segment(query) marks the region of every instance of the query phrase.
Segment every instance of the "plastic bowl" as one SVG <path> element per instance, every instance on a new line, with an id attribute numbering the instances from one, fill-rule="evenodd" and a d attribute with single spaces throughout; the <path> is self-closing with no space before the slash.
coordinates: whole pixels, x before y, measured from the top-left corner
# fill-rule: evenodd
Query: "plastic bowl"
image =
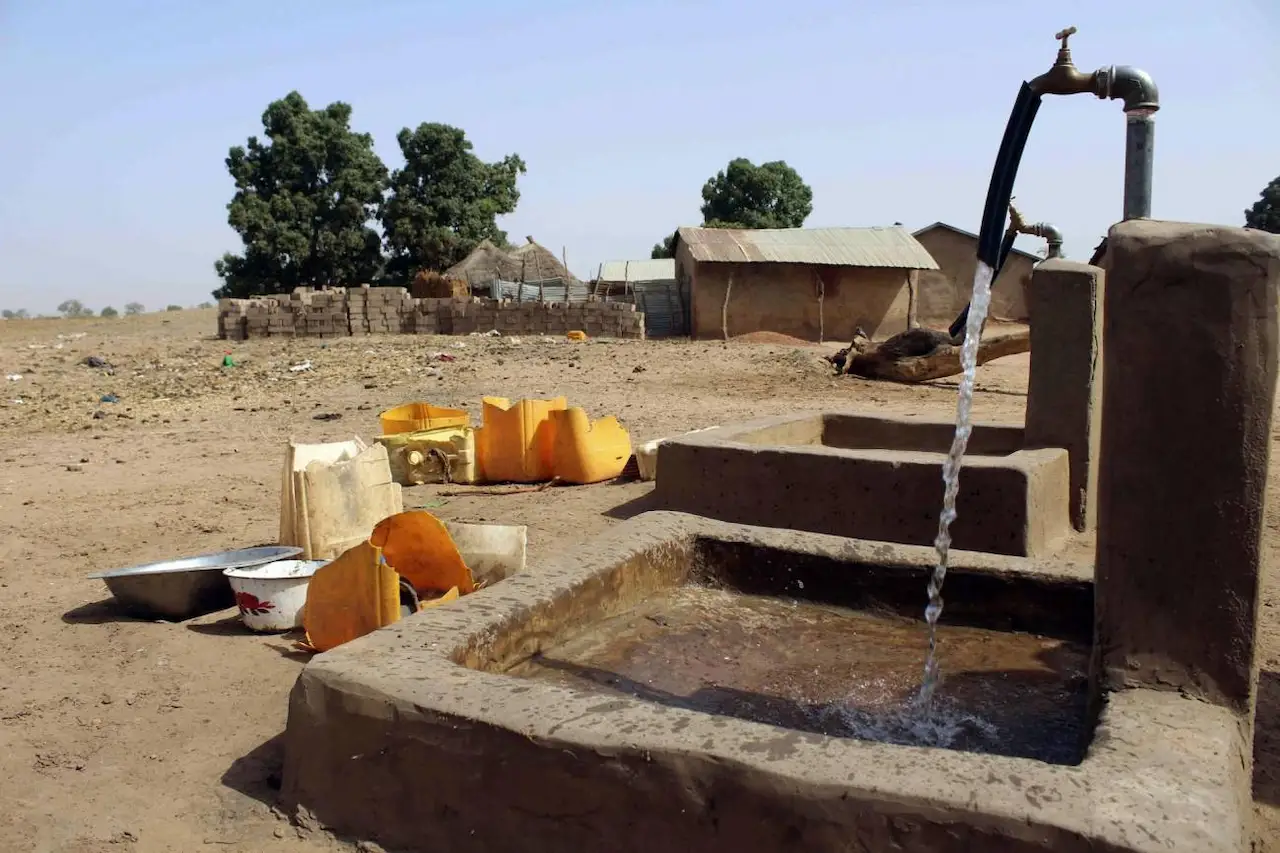
<path id="1" fill-rule="evenodd" d="M 328 562 L 323 560 L 282 560 L 255 567 L 227 569 L 224 573 L 229 581 L 243 622 L 250 630 L 262 632 L 282 632 L 301 627 L 309 582 L 315 571 Z"/>

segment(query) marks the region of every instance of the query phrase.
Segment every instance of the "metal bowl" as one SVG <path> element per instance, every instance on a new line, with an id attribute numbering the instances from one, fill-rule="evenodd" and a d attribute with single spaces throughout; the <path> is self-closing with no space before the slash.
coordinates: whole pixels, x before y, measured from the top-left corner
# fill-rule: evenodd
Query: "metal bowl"
<path id="1" fill-rule="evenodd" d="M 256 566 L 279 560 L 296 558 L 303 550 L 293 546 L 267 546 L 250 548 L 146 564 L 90 574 L 90 578 L 103 580 L 116 601 L 127 611 L 138 617 L 178 621 L 230 607 L 236 602 L 228 580 L 223 574 L 224 570 Z"/>

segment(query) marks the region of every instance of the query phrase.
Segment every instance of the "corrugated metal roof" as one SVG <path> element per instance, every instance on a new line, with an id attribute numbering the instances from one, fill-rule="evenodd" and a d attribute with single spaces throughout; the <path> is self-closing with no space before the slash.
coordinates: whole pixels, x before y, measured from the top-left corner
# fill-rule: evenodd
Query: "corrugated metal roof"
<path id="1" fill-rule="evenodd" d="M 938 228 L 946 229 L 972 239 L 976 242 L 980 239 L 978 234 L 960 228 L 941 221 L 937 221 L 925 227 L 913 232 L 913 236 L 919 237 L 921 235 Z M 1012 253 L 1028 258 L 1038 263 L 1045 259 L 1032 253 L 1013 247 Z"/>
<path id="2" fill-rule="evenodd" d="M 819 265 L 937 270 L 938 265 L 929 253 L 906 229 L 899 226 L 862 228 L 770 229 L 752 230 L 684 227 L 679 229 L 679 239 L 688 244 L 694 260 L 702 262 L 762 262 Z"/>
<path id="3" fill-rule="evenodd" d="M 651 259 L 628 261 L 612 261 L 603 263 L 598 277 L 600 281 L 611 282 L 666 281 L 675 279 L 675 260 L 669 259 Z"/>

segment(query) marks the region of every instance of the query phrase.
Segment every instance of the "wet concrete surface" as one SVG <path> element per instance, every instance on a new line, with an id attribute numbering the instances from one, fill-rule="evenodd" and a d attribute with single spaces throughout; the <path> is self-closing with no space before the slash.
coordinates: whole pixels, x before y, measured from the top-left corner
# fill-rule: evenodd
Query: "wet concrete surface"
<path id="1" fill-rule="evenodd" d="M 1088 745 L 1087 680 L 1089 648 L 1082 644 L 1022 633 L 945 625 L 938 632 L 944 679 L 930 708 L 915 705 L 928 638 L 924 622 L 885 612 L 861 611 L 815 602 L 740 593 L 693 584 L 659 593 L 621 615 L 595 623 L 541 654 L 510 667 L 508 674 L 582 688 L 621 693 L 661 704 L 827 735 L 1031 758 L 1058 764 L 1079 764 Z"/>

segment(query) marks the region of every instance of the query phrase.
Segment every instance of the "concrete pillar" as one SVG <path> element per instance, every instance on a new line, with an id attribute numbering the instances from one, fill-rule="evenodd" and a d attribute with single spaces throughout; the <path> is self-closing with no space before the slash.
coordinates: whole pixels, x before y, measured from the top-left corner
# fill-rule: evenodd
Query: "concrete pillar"
<path id="1" fill-rule="evenodd" d="M 1028 298 L 1031 327 L 1031 361 L 1026 412 L 1025 447 L 1030 448 L 1056 447 L 1068 450 L 1070 469 L 1070 513 L 1072 526 L 1079 531 L 1093 528 L 1096 521 L 1096 489 L 1102 404 L 1102 324 L 1105 274 L 1099 267 L 1053 258 L 1040 263 L 1033 273 Z"/>
<path id="2" fill-rule="evenodd" d="M 1105 390 L 1098 495 L 1098 535 L 1095 598 L 1096 652 L 1109 685 L 1172 689 L 1252 715 L 1256 677 L 1255 654 L 1265 496 L 1277 371 L 1277 292 L 1280 287 L 1280 237 L 1249 229 L 1152 221 L 1128 221 L 1109 231 L 1105 324 Z"/>

